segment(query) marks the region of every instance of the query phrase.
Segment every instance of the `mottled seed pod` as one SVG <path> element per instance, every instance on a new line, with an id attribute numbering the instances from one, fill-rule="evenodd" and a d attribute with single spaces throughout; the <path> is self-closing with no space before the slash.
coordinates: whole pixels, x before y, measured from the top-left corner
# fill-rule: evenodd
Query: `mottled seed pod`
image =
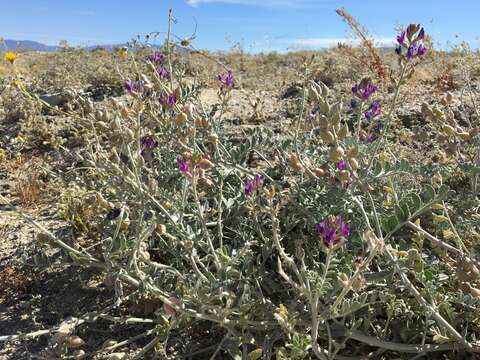
<path id="1" fill-rule="evenodd" d="M 351 169 L 353 170 L 357 170 L 359 167 L 358 161 L 354 158 L 350 158 L 349 160 L 348 158 L 348 163 Z"/>
<path id="2" fill-rule="evenodd" d="M 165 234 L 167 230 L 166 231 L 166 226 L 163 224 L 158 224 L 156 227 L 156 231 L 158 235 L 163 235 Z"/>
<path id="3" fill-rule="evenodd" d="M 463 140 L 466 141 L 470 140 L 471 137 L 469 132 L 461 132 L 459 133 L 456 134 Z"/>
<path id="4" fill-rule="evenodd" d="M 175 124 L 179 126 L 186 124 L 186 123 L 188 119 L 188 115 L 186 113 L 182 112 L 183 113 L 179 113 L 175 118 Z"/>
<path id="5" fill-rule="evenodd" d="M 205 170 L 210 168 L 213 167 L 213 163 L 208 159 L 204 158 L 200 160 L 198 164 L 198 167 Z"/>
<path id="6" fill-rule="evenodd" d="M 126 359 L 126 353 L 122 352 L 117 352 L 119 353 L 112 353 L 105 356 L 105 359 L 108 360 L 122 360 Z"/>
<path id="7" fill-rule="evenodd" d="M 71 349 L 77 348 L 82 346 L 86 343 L 78 336 L 72 335 L 67 337 L 66 337 L 64 342 L 67 347 Z"/>
<path id="8" fill-rule="evenodd" d="M 350 158 L 356 158 L 358 156 L 359 152 L 358 146 L 356 146 L 352 148 L 348 151 L 347 157 Z"/>
<path id="9" fill-rule="evenodd" d="M 340 129 L 337 135 L 337 137 L 341 140 L 345 139 L 349 134 L 349 130 L 347 125 L 343 125 Z"/>
<path id="10" fill-rule="evenodd" d="M 318 177 L 323 177 L 326 173 L 326 171 L 322 168 L 315 168 L 314 170 L 314 174 Z"/>
<path id="11" fill-rule="evenodd" d="M 343 170 L 339 171 L 339 179 L 342 181 L 348 181 L 350 178 L 350 172 L 346 170 Z"/>
<path id="12" fill-rule="evenodd" d="M 302 166 L 301 163 L 298 158 L 295 154 L 292 154 L 289 159 L 290 166 L 294 172 L 299 172 L 302 170 Z"/>
<path id="13" fill-rule="evenodd" d="M 76 350 L 73 354 L 73 358 L 76 360 L 82 360 L 86 358 L 86 354 L 84 350 Z"/>
<path id="14" fill-rule="evenodd" d="M 338 146 L 331 149 L 329 157 L 331 161 L 337 162 L 341 160 L 344 156 L 344 151 L 342 147 Z"/>
<path id="15" fill-rule="evenodd" d="M 323 141 L 327 144 L 331 144 L 335 142 L 334 136 L 332 132 L 326 130 L 322 130 L 320 133 L 320 136 Z"/>
<path id="16" fill-rule="evenodd" d="M 453 127 L 449 125 L 445 124 L 446 125 L 443 125 L 442 129 L 445 134 L 449 136 L 453 135 L 455 131 Z"/>

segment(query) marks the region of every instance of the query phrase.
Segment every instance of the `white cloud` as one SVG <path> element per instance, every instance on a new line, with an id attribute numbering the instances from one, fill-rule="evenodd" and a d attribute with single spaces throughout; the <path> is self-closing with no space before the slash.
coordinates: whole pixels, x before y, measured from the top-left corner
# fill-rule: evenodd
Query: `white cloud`
<path id="1" fill-rule="evenodd" d="M 360 44 L 360 40 L 355 39 L 341 38 L 301 38 L 299 39 L 294 39 L 290 42 L 292 48 L 297 49 L 308 49 L 319 48 L 332 47 L 337 46 L 338 43 L 342 43 L 350 45 L 355 46 Z M 395 38 L 383 37 L 373 38 L 375 46 L 393 46 L 395 42 Z"/>
<path id="2" fill-rule="evenodd" d="M 336 0 L 186 0 L 186 3 L 194 7 L 204 4 L 216 3 L 233 4 L 253 6 L 270 7 L 280 7 L 297 8 L 315 4 L 320 2 L 323 3 L 336 2 Z"/>

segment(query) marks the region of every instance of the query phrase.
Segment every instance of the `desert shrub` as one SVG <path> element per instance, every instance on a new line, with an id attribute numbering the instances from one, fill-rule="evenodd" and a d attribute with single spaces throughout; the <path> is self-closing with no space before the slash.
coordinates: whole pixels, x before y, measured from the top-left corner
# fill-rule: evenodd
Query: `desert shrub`
<path id="1" fill-rule="evenodd" d="M 344 105 L 338 91 L 311 77 L 313 62 L 302 62 L 295 121 L 280 132 L 264 127 L 241 132 L 222 121 L 237 81 L 235 72 L 225 71 L 210 76 L 218 91 L 218 105 L 207 109 L 198 98 L 203 82 L 191 80 L 181 61 L 174 62 L 176 46 L 168 40 L 160 52 L 152 52 L 147 59 L 131 54 L 129 60 L 138 73 L 126 79 L 127 100 L 102 110 L 85 99 L 79 99 L 78 124 L 92 135 L 83 150 L 70 154 L 77 159 L 77 171 L 64 198 L 63 215 L 86 237 L 74 247 L 46 232 L 50 240 L 79 265 L 96 269 L 115 290 L 114 306 L 135 304 L 145 318 L 140 319 L 130 314 L 118 321 L 142 323 L 151 327 L 142 335 L 154 338 L 136 355 L 137 359 L 152 350 L 164 358 L 175 358 L 185 342 L 202 333 L 201 342 L 235 358 L 326 359 L 365 356 L 375 348 L 388 354 L 426 354 L 434 351 L 479 353 L 480 302 L 479 263 L 456 229 L 447 204 L 456 194 L 443 180 L 439 166 L 406 159 L 392 139 L 395 111 L 402 101 L 402 90 L 427 52 L 424 29 L 413 24 L 398 35 L 398 70 L 392 74 L 392 92 L 386 92 L 367 77 L 347 88 L 356 101 Z M 66 356 L 83 343 L 73 325 L 61 324 L 53 340 L 58 346 L 57 356 Z M 375 56 L 373 68 L 381 78 L 384 67 Z M 429 117 L 443 117 L 438 110 L 423 106 Z M 97 317 L 114 311 L 113 305 L 98 312 Z M 180 329 L 189 333 L 182 339 L 173 335 Z M 463 130 L 453 129 L 449 135 L 462 137 Z M 378 52 L 366 43 L 365 54 Z M 461 188 L 476 197 L 476 188 Z M 112 346 L 98 350 L 104 353 L 113 351 Z M 478 141 L 478 134 L 468 134 L 472 141 Z"/>

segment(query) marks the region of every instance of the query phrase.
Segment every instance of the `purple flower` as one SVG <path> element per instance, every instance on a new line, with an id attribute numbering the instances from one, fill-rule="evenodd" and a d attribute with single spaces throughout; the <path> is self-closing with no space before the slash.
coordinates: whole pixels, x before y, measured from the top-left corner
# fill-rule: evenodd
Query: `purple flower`
<path id="1" fill-rule="evenodd" d="M 423 56 L 428 50 L 429 49 L 422 44 L 421 43 L 418 47 L 417 52 L 417 56 Z"/>
<path id="2" fill-rule="evenodd" d="M 264 182 L 261 176 L 257 174 L 254 178 L 255 179 L 247 180 L 245 182 L 245 193 L 247 196 L 252 195 L 254 191 L 258 191 L 259 190 L 263 187 L 264 183 Z"/>
<path id="3" fill-rule="evenodd" d="M 157 72 L 160 78 L 165 79 L 169 79 L 170 77 L 170 73 L 168 69 L 164 67 L 161 67 L 157 69 Z"/>
<path id="4" fill-rule="evenodd" d="M 357 108 L 358 104 L 358 102 L 354 99 L 352 99 L 350 103 L 351 110 L 352 109 L 353 109 Z"/>
<path id="5" fill-rule="evenodd" d="M 406 32 L 404 31 L 403 31 L 398 35 L 397 36 L 397 42 L 399 45 L 403 45 L 405 41 Z"/>
<path id="6" fill-rule="evenodd" d="M 370 120 L 377 116 L 381 113 L 381 107 L 379 102 L 377 101 L 373 101 L 370 106 L 369 110 L 364 113 L 364 116 L 369 120 Z"/>
<path id="7" fill-rule="evenodd" d="M 230 71 L 229 70 L 227 74 L 219 74 L 217 78 L 219 79 L 217 80 L 221 83 L 222 87 L 231 88 L 233 88 L 234 84 L 233 73 Z"/>
<path id="8" fill-rule="evenodd" d="M 417 45 L 415 43 L 411 44 L 408 48 L 407 53 L 407 58 L 411 58 L 415 56 L 417 48 Z"/>
<path id="9" fill-rule="evenodd" d="M 159 144 L 158 141 L 156 141 L 152 135 L 147 135 L 140 139 L 142 151 L 147 150 L 152 150 L 158 147 Z"/>
<path id="10" fill-rule="evenodd" d="M 127 91 L 129 94 L 134 93 L 139 93 L 143 95 L 145 91 L 144 84 L 142 80 L 134 81 L 135 80 L 125 81 L 125 87 Z"/>
<path id="11" fill-rule="evenodd" d="M 147 57 L 148 60 L 153 63 L 160 63 L 163 61 L 164 57 L 164 56 L 161 52 L 157 51 L 155 51 L 155 52 Z"/>
<path id="12" fill-rule="evenodd" d="M 329 216 L 316 225 L 317 233 L 321 236 L 325 244 L 330 247 L 333 246 L 336 241 L 341 238 L 345 238 L 349 236 L 351 232 L 350 228 L 343 220 L 341 216 Z"/>
<path id="13" fill-rule="evenodd" d="M 395 48 L 397 55 L 401 56 L 404 48 L 406 49 L 406 58 L 409 59 L 416 57 L 421 57 L 426 53 L 428 49 L 423 42 L 426 37 L 425 31 L 423 27 L 418 30 L 420 25 L 410 24 L 407 29 L 401 32 L 397 37 L 397 43 L 400 45 Z M 414 38 L 416 32 L 418 31 L 418 34 Z"/>
<path id="14" fill-rule="evenodd" d="M 159 100 L 160 104 L 164 106 L 171 107 L 172 107 L 175 105 L 176 101 L 176 96 L 173 94 L 171 94 L 167 96 L 165 95 L 160 95 Z"/>
<path id="15" fill-rule="evenodd" d="M 360 82 L 362 83 L 353 86 L 352 89 L 352 93 L 357 96 L 363 100 L 367 100 L 372 94 L 378 90 L 377 86 L 369 82 L 368 83 Z"/>
<path id="16" fill-rule="evenodd" d="M 336 163 L 336 168 L 339 170 L 347 170 L 347 162 L 344 160 L 342 160 Z"/>
<path id="17" fill-rule="evenodd" d="M 415 41 L 424 40 L 425 36 L 425 32 L 423 27 L 422 27 Z"/>
<path id="18" fill-rule="evenodd" d="M 179 154 L 176 159 L 178 166 L 178 168 L 181 174 L 186 176 L 191 177 L 190 169 L 190 165 L 188 161 L 183 159 Z"/>

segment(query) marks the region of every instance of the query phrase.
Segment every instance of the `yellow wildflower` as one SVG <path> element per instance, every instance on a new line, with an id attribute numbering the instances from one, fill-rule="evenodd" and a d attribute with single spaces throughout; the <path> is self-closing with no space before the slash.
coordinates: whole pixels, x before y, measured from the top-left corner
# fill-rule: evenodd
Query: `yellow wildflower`
<path id="1" fill-rule="evenodd" d="M 128 50 L 126 48 L 122 48 L 118 50 L 118 53 L 120 57 L 126 57 L 128 54 Z"/>
<path id="2" fill-rule="evenodd" d="M 17 54 L 9 51 L 4 54 L 4 59 L 12 64 L 13 64 L 17 57 Z"/>

